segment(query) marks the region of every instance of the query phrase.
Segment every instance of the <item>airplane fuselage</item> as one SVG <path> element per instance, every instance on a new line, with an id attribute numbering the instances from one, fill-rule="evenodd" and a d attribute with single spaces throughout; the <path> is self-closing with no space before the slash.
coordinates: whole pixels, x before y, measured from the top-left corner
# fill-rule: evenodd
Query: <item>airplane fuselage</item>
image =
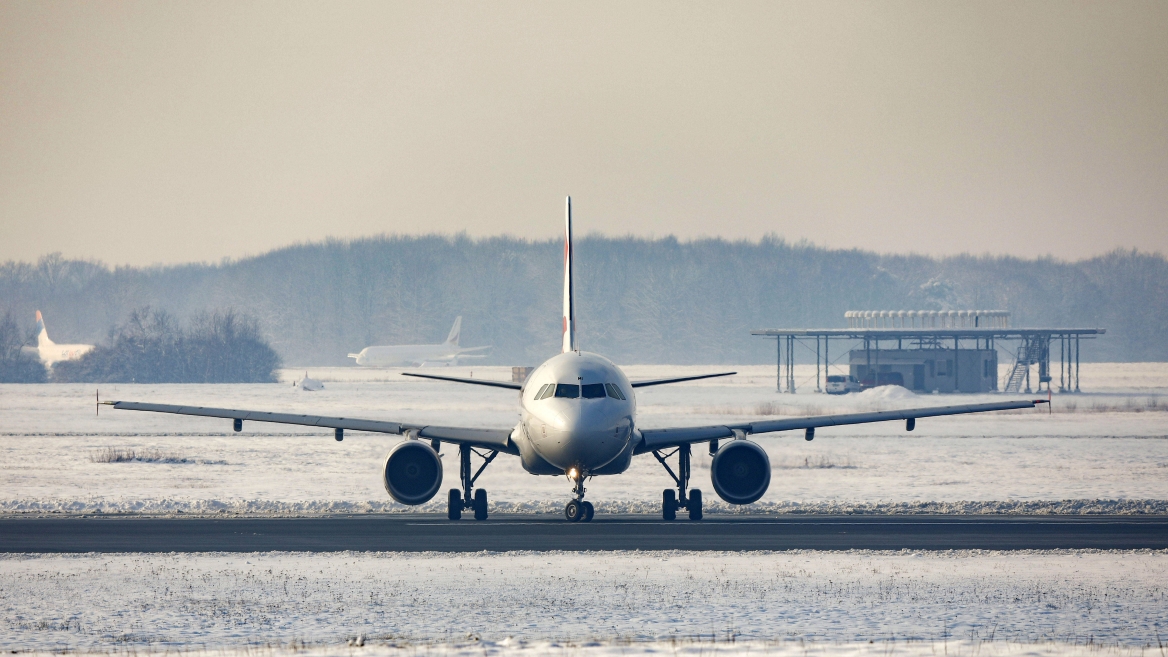
<path id="1" fill-rule="evenodd" d="M 459 356 L 471 350 L 452 345 L 438 344 L 430 345 L 402 345 L 365 347 L 360 353 L 350 355 L 358 366 L 373 367 L 413 367 L 425 365 L 447 365 L 456 364 Z"/>
<path id="2" fill-rule="evenodd" d="M 525 470 L 537 474 L 561 474 L 575 470 L 579 475 L 618 474 L 628 468 L 634 445 L 636 401 L 630 383 L 620 368 L 604 357 L 589 352 L 566 352 L 549 359 L 532 372 L 521 391 L 521 420 L 513 434 L 513 440 L 519 449 Z"/>
<path id="3" fill-rule="evenodd" d="M 52 343 L 36 347 L 22 347 L 22 352 L 38 360 L 48 368 L 58 362 L 78 359 L 93 349 L 95 345 L 77 344 L 59 344 Z"/>

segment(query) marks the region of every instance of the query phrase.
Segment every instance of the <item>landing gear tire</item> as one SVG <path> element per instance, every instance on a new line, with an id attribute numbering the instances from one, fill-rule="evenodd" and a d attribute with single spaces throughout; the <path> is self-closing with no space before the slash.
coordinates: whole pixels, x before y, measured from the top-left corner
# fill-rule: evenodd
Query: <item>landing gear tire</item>
<path id="1" fill-rule="evenodd" d="M 565 508 L 565 517 L 572 522 L 577 522 L 584 518 L 585 512 L 584 504 L 577 500 L 573 500 L 568 502 Z"/>
<path id="2" fill-rule="evenodd" d="M 703 516 L 702 501 L 702 493 L 699 489 L 690 490 L 688 507 L 689 517 L 691 521 L 701 520 Z"/>
<path id="3" fill-rule="evenodd" d="M 584 522 L 589 522 L 593 519 L 595 512 L 594 506 L 591 502 L 585 501 L 582 503 L 584 514 L 582 520 Z"/>
<path id="4" fill-rule="evenodd" d="M 488 504 L 487 491 L 484 489 L 479 489 L 475 491 L 473 505 L 475 520 L 485 520 L 488 516 Z"/>
<path id="5" fill-rule="evenodd" d="M 462 515 L 463 503 L 461 492 L 457 489 L 450 489 L 448 495 L 448 519 L 453 520 L 460 520 Z"/>
<path id="6" fill-rule="evenodd" d="M 664 489 L 662 496 L 662 508 L 663 518 L 668 521 L 676 520 L 677 503 L 675 491 L 671 489 Z"/>

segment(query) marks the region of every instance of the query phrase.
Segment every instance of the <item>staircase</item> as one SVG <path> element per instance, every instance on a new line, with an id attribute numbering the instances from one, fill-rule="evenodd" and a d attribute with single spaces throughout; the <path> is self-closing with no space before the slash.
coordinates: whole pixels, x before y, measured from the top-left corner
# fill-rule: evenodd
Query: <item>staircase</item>
<path id="1" fill-rule="evenodd" d="M 1025 339 L 1019 351 L 1014 365 L 1007 379 L 1004 392 L 1011 393 L 1017 393 L 1021 391 L 1022 382 L 1026 379 L 1030 366 L 1040 362 L 1049 345 L 1049 338 L 1041 336 L 1036 336 Z"/>

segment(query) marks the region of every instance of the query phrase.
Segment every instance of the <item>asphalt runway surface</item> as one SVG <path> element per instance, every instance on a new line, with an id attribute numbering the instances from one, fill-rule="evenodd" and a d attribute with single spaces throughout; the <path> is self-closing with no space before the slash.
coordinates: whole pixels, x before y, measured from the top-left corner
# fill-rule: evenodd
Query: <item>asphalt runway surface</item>
<path id="1" fill-rule="evenodd" d="M 205 518 L 78 516 L 0 518 L 0 552 L 82 552 L 423 551 L 459 552 L 525 550 L 708 550 L 863 549 L 992 549 L 997 550 L 1082 548 L 1113 549 L 1168 548 L 1168 516 L 784 516 L 712 515 L 701 521 L 666 521 L 647 515 L 598 515 L 591 523 L 571 523 L 556 515 L 497 515 L 483 521 L 450 521 L 434 513 L 298 518 Z"/>

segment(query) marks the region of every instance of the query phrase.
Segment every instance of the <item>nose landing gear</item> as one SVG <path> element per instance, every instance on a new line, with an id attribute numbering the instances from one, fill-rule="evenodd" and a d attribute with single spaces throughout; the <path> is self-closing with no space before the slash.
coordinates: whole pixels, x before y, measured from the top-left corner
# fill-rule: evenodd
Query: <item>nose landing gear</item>
<path id="1" fill-rule="evenodd" d="M 572 522 L 589 522 L 593 519 L 595 511 L 592 503 L 583 500 L 585 490 L 584 483 L 585 475 L 574 468 L 568 471 L 569 479 L 573 481 L 574 485 L 573 493 L 575 498 L 567 503 L 565 510 L 565 517 Z"/>
<path id="2" fill-rule="evenodd" d="M 685 443 L 672 452 L 666 453 L 657 450 L 653 451 L 653 455 L 662 465 L 677 485 L 677 490 L 665 489 L 662 495 L 662 514 L 664 519 L 670 521 L 675 520 L 679 509 L 687 509 L 690 520 L 701 520 L 703 516 L 702 499 L 702 492 L 696 488 L 687 492 L 690 475 L 691 447 Z M 668 458 L 675 454 L 678 456 L 678 473 L 674 472 L 667 462 Z"/>
<path id="3" fill-rule="evenodd" d="M 459 445 L 461 490 L 455 489 L 450 489 L 448 495 L 448 519 L 453 520 L 460 520 L 464 509 L 472 509 L 476 520 L 485 520 L 488 516 L 488 498 L 486 489 L 473 490 L 473 484 L 489 464 L 496 458 L 498 451 L 492 450 L 480 451 L 468 445 Z M 471 475 L 471 456 L 472 452 L 483 460 L 483 464 Z"/>

